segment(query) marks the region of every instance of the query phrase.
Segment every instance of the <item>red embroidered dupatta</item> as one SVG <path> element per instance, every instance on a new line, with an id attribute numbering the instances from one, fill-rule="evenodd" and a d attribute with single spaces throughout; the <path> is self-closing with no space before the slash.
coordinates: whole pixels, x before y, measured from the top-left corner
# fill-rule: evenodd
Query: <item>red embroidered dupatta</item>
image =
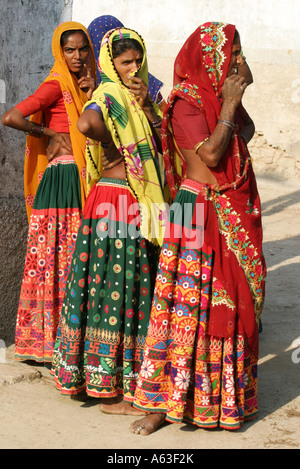
<path id="1" fill-rule="evenodd" d="M 218 181 L 218 187 L 205 184 L 197 199 L 197 203 L 203 203 L 205 212 L 204 231 L 205 242 L 212 247 L 214 254 L 213 281 L 209 325 L 209 334 L 219 337 L 233 337 L 237 332 L 246 334 L 249 345 L 254 354 L 258 357 L 258 325 L 263 306 L 266 269 L 262 248 L 261 204 L 249 153 L 238 134 L 234 132 L 232 138 L 217 168 L 209 168 Z M 172 106 L 176 97 L 180 97 L 204 112 L 211 134 L 217 124 L 222 105 L 221 92 L 222 86 L 227 75 L 231 57 L 231 52 L 236 26 L 219 23 L 204 23 L 185 42 L 176 59 L 174 69 L 174 87 L 168 99 L 162 126 L 162 142 L 167 179 L 174 199 L 185 176 L 185 163 L 174 138 L 171 123 Z"/>

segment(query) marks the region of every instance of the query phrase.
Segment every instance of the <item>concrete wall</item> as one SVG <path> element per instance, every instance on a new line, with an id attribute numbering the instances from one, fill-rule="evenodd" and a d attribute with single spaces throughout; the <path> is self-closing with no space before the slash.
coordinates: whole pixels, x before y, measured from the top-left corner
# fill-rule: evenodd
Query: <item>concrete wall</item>
<path id="1" fill-rule="evenodd" d="M 0 115 L 20 101 L 33 93 L 48 74 L 53 62 L 51 50 L 51 42 L 54 29 L 64 18 L 71 19 L 71 9 L 72 3 L 61 0 L 10 0 L 1 0 L 0 31 L 1 50 L 0 71 Z M 23 197 L 23 173 L 25 137 L 23 133 L 3 127 L 0 123 L 0 172 L 2 184 L 0 186 L 0 197 Z"/>
<path id="2" fill-rule="evenodd" d="M 0 73 L 0 115 L 33 92 L 48 73 L 52 64 L 51 39 L 56 25 L 63 21 L 72 19 L 81 22 L 87 26 L 94 18 L 103 14 L 115 15 L 126 25 L 140 32 L 146 41 L 150 71 L 164 81 L 163 93 L 166 98 L 172 87 L 173 65 L 177 53 L 188 36 L 203 22 L 213 20 L 236 24 L 240 32 L 244 51 L 253 72 L 255 83 L 246 91 L 244 103 L 256 124 L 257 133 L 251 144 L 251 149 L 257 171 L 279 180 L 282 176 L 292 178 L 299 177 L 300 159 L 299 111 L 300 107 L 300 55 L 299 32 L 300 2 L 296 0 L 244 0 L 234 1 L 216 0 L 212 3 L 207 0 L 166 0 L 160 3 L 149 0 L 111 0 L 107 2 L 98 0 L 1 0 L 0 30 L 1 48 Z M 25 137 L 22 133 L 0 126 L 0 274 L 0 339 L 9 344 L 14 341 L 14 328 L 26 247 L 27 223 L 23 192 L 23 170 Z"/>
<path id="3" fill-rule="evenodd" d="M 51 41 L 53 32 L 58 23 L 66 19 L 71 19 L 72 2 L 60 0 L 1 0 L 0 31 L 1 54 L 0 67 L 0 115 L 33 92 L 48 74 L 53 62 L 51 50 Z M 0 124 L 0 263 L 0 340 L 4 340 L 8 346 L 13 341 L 16 315 L 24 264 L 28 226 L 24 201 L 23 172 L 25 141 L 25 135 L 12 129 L 8 129 Z"/>
<path id="4" fill-rule="evenodd" d="M 91 2 L 87 0 L 74 0 L 72 18 L 88 25 L 95 17 L 105 14 L 110 14 L 117 17 L 126 25 L 136 30 L 144 37 L 147 47 L 150 70 L 164 82 L 163 95 L 167 96 L 172 87 L 173 65 L 176 55 L 187 38 L 200 24 L 209 21 L 220 21 L 235 24 L 240 33 L 243 49 L 254 76 L 254 82 L 245 93 L 244 104 L 256 125 L 257 133 L 256 138 L 250 146 L 258 170 L 274 175 L 279 174 L 288 177 L 299 177 L 300 165 L 300 134 L 299 130 L 300 112 L 300 51 L 299 30 L 300 4 L 299 0 L 234 0 L 230 2 L 223 0 L 166 0 L 162 2 L 154 2 L 150 0 L 110 0 L 109 4 L 98 0 Z"/>

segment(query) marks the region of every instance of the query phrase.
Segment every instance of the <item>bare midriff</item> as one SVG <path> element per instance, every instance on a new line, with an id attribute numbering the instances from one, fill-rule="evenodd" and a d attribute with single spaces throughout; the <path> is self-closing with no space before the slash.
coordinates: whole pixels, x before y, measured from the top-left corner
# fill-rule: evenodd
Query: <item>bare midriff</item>
<path id="1" fill-rule="evenodd" d="M 124 162 L 122 160 L 119 164 L 110 169 L 104 169 L 102 173 L 102 176 L 108 178 L 114 178 L 119 179 L 126 180 L 126 175 Z"/>
<path id="2" fill-rule="evenodd" d="M 63 147 L 61 147 L 58 151 L 56 155 L 55 156 L 69 155 L 69 154 L 73 155 L 73 152 L 69 152 L 71 151 Z M 70 135 L 69 133 L 59 133 L 59 135 L 62 135 L 66 141 L 70 146 L 72 148 L 71 140 Z"/>
<path id="3" fill-rule="evenodd" d="M 179 148 L 182 154 L 186 163 L 186 177 L 188 178 L 204 184 L 215 185 L 219 186 L 217 180 L 208 167 L 201 161 L 199 156 L 195 152 L 195 151 L 191 149 L 187 149 Z"/>

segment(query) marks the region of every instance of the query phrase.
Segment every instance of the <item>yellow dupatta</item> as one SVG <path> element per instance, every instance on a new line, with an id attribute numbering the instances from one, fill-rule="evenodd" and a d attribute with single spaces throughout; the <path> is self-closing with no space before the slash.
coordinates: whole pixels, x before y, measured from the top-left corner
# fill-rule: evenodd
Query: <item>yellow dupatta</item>
<path id="1" fill-rule="evenodd" d="M 137 40 L 143 48 L 143 58 L 142 65 L 136 74 L 148 85 L 148 70 L 144 40 L 135 32 L 126 28 L 118 28 L 108 32 L 103 38 L 99 58 L 99 66 L 102 82 L 94 93 L 92 100 L 87 103 L 84 108 L 94 102 L 101 108 L 104 122 L 112 137 L 114 143 L 124 159 L 126 174 L 127 184 L 132 193 L 138 201 L 141 215 L 141 235 L 156 245 L 162 246 L 164 227 L 167 216 L 166 206 L 163 193 L 157 150 L 151 128 L 147 118 L 134 96 L 122 82 L 114 66 L 112 58 L 112 41 L 124 38 L 129 38 Z M 87 182 L 88 192 L 101 176 L 102 172 L 102 164 L 101 160 L 103 149 L 100 143 L 87 138 L 87 150 L 86 154 L 87 168 Z M 158 106 L 154 105 L 157 114 L 161 114 Z"/>
<path id="2" fill-rule="evenodd" d="M 87 193 L 86 182 L 86 173 L 85 150 L 86 138 L 77 130 L 77 120 L 81 113 L 83 107 L 87 100 L 86 94 L 79 88 L 76 77 L 73 76 L 65 62 L 62 49 L 60 45 L 60 39 L 63 32 L 70 30 L 82 30 L 88 38 L 91 49 L 91 60 L 92 72 L 96 77 L 96 67 L 93 49 L 87 29 L 80 23 L 71 21 L 62 23 L 55 29 L 52 40 L 52 53 L 55 60 L 54 64 L 48 76 L 44 81 L 55 80 L 59 81 L 63 96 L 69 123 L 71 143 L 80 178 L 82 208 L 83 209 Z M 46 153 L 48 138 L 44 136 L 41 138 L 35 138 L 28 135 L 26 141 L 25 159 L 24 168 L 24 184 L 25 198 L 28 220 L 30 219 L 34 198 L 41 178 L 48 164 Z M 43 123 L 43 112 L 39 111 L 30 117 L 30 120 L 39 124 Z"/>

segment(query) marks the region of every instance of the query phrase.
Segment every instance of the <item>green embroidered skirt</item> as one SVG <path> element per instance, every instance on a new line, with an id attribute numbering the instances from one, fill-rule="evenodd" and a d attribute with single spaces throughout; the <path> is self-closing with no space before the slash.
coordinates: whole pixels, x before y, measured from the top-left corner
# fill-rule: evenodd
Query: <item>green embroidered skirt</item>
<path id="1" fill-rule="evenodd" d="M 92 189 L 87 199 L 77 240 L 74 254 L 54 352 L 52 369 L 58 388 L 64 394 L 76 394 L 84 390 L 92 397 L 113 397 L 121 393 L 128 402 L 133 400 L 137 380 L 141 365 L 144 345 L 149 321 L 153 291 L 158 259 L 157 249 L 146 240 L 139 235 L 139 214 L 137 202 L 129 190 L 125 181 L 102 178 Z"/>

